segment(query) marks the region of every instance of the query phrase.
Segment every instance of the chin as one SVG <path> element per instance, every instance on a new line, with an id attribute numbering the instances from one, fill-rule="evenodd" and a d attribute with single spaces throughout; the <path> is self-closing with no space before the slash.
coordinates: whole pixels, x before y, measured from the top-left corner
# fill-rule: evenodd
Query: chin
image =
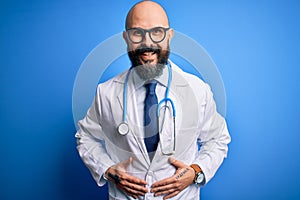
<path id="1" fill-rule="evenodd" d="M 159 63 L 156 61 L 141 61 L 142 65 L 149 66 L 155 66 Z"/>

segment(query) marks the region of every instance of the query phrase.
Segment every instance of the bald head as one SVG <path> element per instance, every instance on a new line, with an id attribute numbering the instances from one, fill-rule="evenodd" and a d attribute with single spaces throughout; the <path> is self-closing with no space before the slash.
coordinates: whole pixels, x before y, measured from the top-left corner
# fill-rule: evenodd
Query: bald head
<path id="1" fill-rule="evenodd" d="M 138 27 L 146 29 L 156 27 L 169 27 L 169 23 L 167 15 L 164 9 L 158 4 L 154 2 L 150 1 L 141 1 L 133 6 L 130 10 L 128 14 L 127 14 L 125 27 L 126 29 L 136 27 Z"/>

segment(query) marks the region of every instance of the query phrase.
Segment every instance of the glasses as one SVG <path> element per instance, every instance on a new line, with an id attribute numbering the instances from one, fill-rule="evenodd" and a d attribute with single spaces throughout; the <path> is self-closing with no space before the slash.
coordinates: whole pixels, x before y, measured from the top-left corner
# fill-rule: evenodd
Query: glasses
<path id="1" fill-rule="evenodd" d="M 127 35 L 131 42 L 137 44 L 142 42 L 145 38 L 146 33 L 148 32 L 151 39 L 154 43 L 159 43 L 163 41 L 165 39 L 166 35 L 166 30 L 167 32 L 170 28 L 159 27 L 155 27 L 151 29 L 133 28 L 127 29 Z"/>

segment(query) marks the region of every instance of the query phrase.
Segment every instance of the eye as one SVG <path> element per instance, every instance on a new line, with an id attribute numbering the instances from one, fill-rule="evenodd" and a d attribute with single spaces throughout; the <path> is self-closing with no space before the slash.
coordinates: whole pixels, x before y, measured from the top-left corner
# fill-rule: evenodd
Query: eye
<path id="1" fill-rule="evenodd" d="M 139 37 L 143 35 L 143 32 L 142 31 L 138 29 L 135 29 L 131 31 L 132 36 L 134 36 Z"/>
<path id="2" fill-rule="evenodd" d="M 151 30 L 152 35 L 159 36 L 159 35 L 163 35 L 164 31 L 162 28 L 158 27 Z"/>

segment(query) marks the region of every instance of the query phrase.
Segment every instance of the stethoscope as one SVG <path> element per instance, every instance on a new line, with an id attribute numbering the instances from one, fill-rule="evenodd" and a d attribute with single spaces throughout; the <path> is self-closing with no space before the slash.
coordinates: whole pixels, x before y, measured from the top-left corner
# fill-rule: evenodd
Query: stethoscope
<path id="1" fill-rule="evenodd" d="M 171 68 L 170 63 L 167 64 L 168 72 L 168 82 L 166 90 L 165 97 L 158 103 L 157 110 L 157 116 L 159 119 L 160 115 L 160 111 L 162 108 L 167 107 L 167 103 L 168 101 L 171 105 L 172 109 L 173 123 L 173 148 L 171 152 L 164 152 L 163 148 L 162 147 L 162 142 L 160 142 L 162 153 L 164 155 L 172 155 L 175 153 L 176 135 L 175 126 L 176 128 L 175 122 L 176 114 L 176 110 L 174 104 L 174 102 L 169 97 L 170 86 L 172 81 L 172 72 Z M 123 93 L 123 112 L 122 121 L 118 127 L 118 133 L 123 136 L 127 135 L 129 132 L 129 128 L 126 117 L 127 117 L 127 93 L 129 76 L 130 76 L 132 68 L 130 68 L 127 73 L 126 76 L 124 84 Z M 159 133 L 160 136 L 161 134 L 160 127 L 158 127 Z"/>

